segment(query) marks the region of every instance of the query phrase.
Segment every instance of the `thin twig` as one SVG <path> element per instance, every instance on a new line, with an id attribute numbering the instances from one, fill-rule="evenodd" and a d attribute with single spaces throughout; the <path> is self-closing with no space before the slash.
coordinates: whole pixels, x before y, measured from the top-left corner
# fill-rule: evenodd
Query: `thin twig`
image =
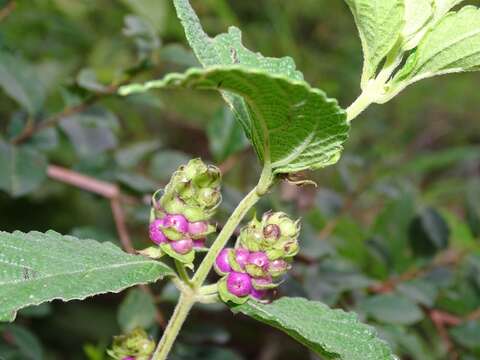
<path id="1" fill-rule="evenodd" d="M 14 1 L 10 1 L 6 6 L 1 9 L 0 10 L 0 22 L 4 20 L 15 10 L 16 6 L 16 2 Z"/>
<path id="2" fill-rule="evenodd" d="M 119 197 L 111 199 L 111 207 L 113 216 L 117 231 L 119 235 L 121 243 L 124 249 L 129 253 L 134 254 L 135 250 L 133 246 L 127 229 L 125 216 L 123 208 L 118 198 Z"/>
<path id="3" fill-rule="evenodd" d="M 125 214 L 122 205 L 122 201 L 133 202 L 132 198 L 126 196 L 122 194 L 118 186 L 114 184 L 96 179 L 62 167 L 53 165 L 48 165 L 47 174 L 50 178 L 55 180 L 101 196 L 110 200 L 112 213 L 118 234 L 123 248 L 129 253 L 134 254 L 135 252 L 127 227 Z M 161 328 L 166 328 L 166 321 L 162 313 L 156 308 L 155 319 Z M 138 286 L 145 292 L 155 298 L 154 294 L 148 286 L 144 285 Z"/>

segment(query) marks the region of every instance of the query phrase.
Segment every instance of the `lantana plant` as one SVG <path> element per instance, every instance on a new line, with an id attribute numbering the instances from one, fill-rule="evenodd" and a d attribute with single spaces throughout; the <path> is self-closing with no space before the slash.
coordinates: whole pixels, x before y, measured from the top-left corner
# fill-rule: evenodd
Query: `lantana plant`
<path id="1" fill-rule="evenodd" d="M 0 233 L 0 320 L 12 321 L 19 309 L 55 299 L 72 300 L 107 292 L 117 292 L 128 287 L 167 278 L 175 284 L 180 294 L 175 310 L 158 344 L 141 329 L 116 337 L 108 354 L 119 360 L 166 360 L 192 308 L 197 303 L 225 303 L 234 312 L 243 314 L 284 331 L 325 359 L 396 359 L 387 344 L 378 338 L 374 329 L 361 323 L 354 314 L 332 309 L 320 302 L 286 297 L 274 300 L 274 292 L 281 284 L 284 276 L 294 265 L 294 257 L 301 249 L 300 221 L 282 212 L 266 212 L 259 221 L 255 215 L 243 228 L 242 223 L 260 199 L 280 181 L 300 171 L 320 169 L 336 163 L 339 159 L 353 119 L 360 115 L 369 105 L 386 103 L 414 82 L 433 76 L 480 69 L 480 10 L 472 5 L 453 11 L 463 0 L 346 0 L 358 27 L 364 55 L 364 65 L 360 85 L 362 93 L 346 110 L 323 92 L 307 83 L 291 58 L 268 58 L 243 47 L 239 28 L 232 27 L 225 33 L 212 38 L 203 31 L 198 18 L 188 0 L 172 0 L 190 45 L 204 68 L 193 68 L 181 74 L 170 74 L 162 79 L 121 87 L 118 94 L 125 96 L 154 89 L 179 88 L 217 90 L 228 104 L 254 148 L 262 167 L 258 183 L 241 201 L 218 232 L 213 218 L 221 199 L 221 174 L 218 168 L 195 159 L 180 167 L 172 176 L 168 185 L 153 195 L 149 229 L 144 231 L 153 244 L 136 255 L 126 254 L 113 245 L 63 236 L 54 232 Z M 235 230 L 240 230 L 235 244 L 231 243 Z M 165 264 L 174 261 L 176 271 Z M 209 278 L 213 268 L 218 276 Z"/>

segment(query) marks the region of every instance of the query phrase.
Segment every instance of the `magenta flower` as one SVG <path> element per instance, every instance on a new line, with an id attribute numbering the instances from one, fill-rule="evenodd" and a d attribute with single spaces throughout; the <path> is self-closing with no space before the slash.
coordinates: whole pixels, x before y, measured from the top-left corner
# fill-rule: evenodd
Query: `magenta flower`
<path id="1" fill-rule="evenodd" d="M 241 297 L 247 296 L 251 293 L 252 289 L 252 285 L 250 276 L 248 274 L 235 272 L 231 272 L 227 277 L 226 282 L 227 280 L 227 288 L 230 293 L 236 296 Z"/>
<path id="2" fill-rule="evenodd" d="M 159 244 L 166 243 L 168 240 L 166 236 L 163 233 L 161 229 L 163 227 L 164 221 L 161 219 L 157 219 L 150 224 L 149 229 L 149 234 L 150 238 L 154 243 Z"/>
<path id="3" fill-rule="evenodd" d="M 180 240 L 176 241 L 172 241 L 170 244 L 172 249 L 176 252 L 183 255 L 186 254 L 192 250 L 193 246 L 193 241 L 188 238 Z"/>

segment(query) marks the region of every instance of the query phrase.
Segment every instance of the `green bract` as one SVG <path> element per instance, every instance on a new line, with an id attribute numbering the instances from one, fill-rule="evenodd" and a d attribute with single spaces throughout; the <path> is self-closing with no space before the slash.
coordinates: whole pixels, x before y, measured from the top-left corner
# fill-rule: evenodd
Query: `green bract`
<path id="1" fill-rule="evenodd" d="M 108 355 L 117 360 L 122 360 L 128 357 L 132 357 L 136 360 L 149 360 L 155 348 L 155 342 L 149 338 L 147 334 L 143 329 L 137 328 L 130 333 L 125 335 L 115 336 L 111 350 L 107 350 Z"/>
<path id="2" fill-rule="evenodd" d="M 214 213 L 221 201 L 220 185 L 221 183 L 221 174 L 219 169 L 215 166 L 211 165 L 207 165 L 200 159 L 193 159 L 186 164 L 179 167 L 174 173 L 170 181 L 165 188 L 158 204 L 155 198 L 153 200 L 157 217 L 162 217 L 165 211 L 170 214 L 182 214 L 191 222 L 195 222 L 208 220 Z M 174 240 L 175 235 L 175 230 L 173 228 L 164 230 L 172 232 L 164 235 Z M 184 234 L 178 234 L 178 241 Z M 207 233 L 201 235 L 204 237 Z"/>

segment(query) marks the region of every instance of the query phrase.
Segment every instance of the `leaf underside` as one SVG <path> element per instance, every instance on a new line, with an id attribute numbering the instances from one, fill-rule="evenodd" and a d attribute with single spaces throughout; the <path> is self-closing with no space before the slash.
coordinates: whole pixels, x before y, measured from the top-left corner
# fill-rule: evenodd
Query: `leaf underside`
<path id="1" fill-rule="evenodd" d="M 466 6 L 457 12 L 450 12 L 433 27 L 425 36 L 420 43 L 416 51 L 412 54 L 407 62 L 408 66 L 397 74 L 393 82 L 398 82 L 406 79 L 407 83 L 410 84 L 422 79 L 439 75 L 458 72 L 478 70 L 480 63 L 480 9 L 473 6 Z"/>
<path id="2" fill-rule="evenodd" d="M 271 114 L 276 113 L 283 123 L 278 120 L 258 118 L 258 112 L 253 112 L 252 95 L 248 101 L 244 96 L 244 92 L 219 86 L 224 98 L 231 108 L 236 118 L 242 126 L 247 136 L 251 141 L 261 162 L 272 163 L 275 173 L 299 171 L 297 169 L 317 168 L 333 163 L 325 161 L 323 156 L 317 163 L 310 155 L 319 151 L 308 152 L 304 157 L 309 157 L 309 161 L 305 163 L 293 161 L 287 165 L 288 157 L 284 152 L 276 153 L 274 149 L 278 144 L 285 143 L 283 136 L 292 140 L 285 149 L 293 151 L 290 155 L 295 159 L 300 159 L 295 152 L 301 144 L 314 143 L 320 143 L 326 139 L 314 137 L 318 132 L 311 134 L 304 132 L 291 134 L 281 129 L 294 127 L 299 130 L 303 125 L 300 117 L 296 117 L 298 124 L 290 125 L 286 122 L 292 122 L 290 114 L 280 113 L 284 104 L 277 107 L 276 100 L 273 96 L 268 97 L 267 93 L 262 93 L 263 101 L 270 101 Z M 177 13 L 185 30 L 186 36 L 201 64 L 206 68 L 214 67 L 239 65 L 246 69 L 250 69 L 263 73 L 266 80 L 268 76 L 279 77 L 292 81 L 303 82 L 303 74 L 297 70 L 294 62 L 290 57 L 278 58 L 264 57 L 245 48 L 242 44 L 241 33 L 238 28 L 230 27 L 227 33 L 211 38 L 204 32 L 197 15 L 192 8 L 188 0 L 174 0 Z M 330 129 L 319 130 L 334 136 L 346 138 L 347 128 L 346 117 L 342 109 L 322 93 L 325 103 L 329 109 L 335 107 L 336 117 L 324 121 L 341 131 L 341 134 L 332 134 Z M 324 116 L 317 112 L 313 120 L 308 112 L 302 115 L 306 118 L 310 118 L 306 122 L 316 122 L 319 127 L 323 125 L 319 117 Z M 326 155 L 332 159 L 340 157 L 340 150 L 333 158 L 331 153 Z M 268 126 L 275 122 L 272 134 L 266 134 L 271 130 Z M 331 116 L 328 111 L 325 116 Z M 269 86 L 276 81 L 272 80 Z M 319 89 L 314 91 L 320 93 Z"/>
<path id="3" fill-rule="evenodd" d="M 377 337 L 375 330 L 371 327 L 359 322 L 356 315 L 352 313 L 347 313 L 341 310 L 333 310 L 324 304 L 302 298 L 291 298 L 285 297 L 268 304 L 263 304 L 253 301 L 231 308 L 236 313 L 241 313 L 283 331 L 321 356 L 326 359 L 347 360 L 393 360 L 395 357 L 385 342 Z"/>
<path id="4" fill-rule="evenodd" d="M 82 240 L 69 236 L 63 236 L 53 231 L 49 231 L 45 233 L 35 232 L 26 233 L 18 232 L 10 233 L 0 231 L 0 321 L 13 321 L 18 310 L 25 307 L 57 299 L 65 301 L 80 300 L 93 295 L 110 292 L 118 292 L 133 285 L 155 281 L 165 276 L 170 276 L 174 274 L 170 268 L 159 262 L 141 256 L 126 254 L 118 247 L 110 243 L 99 243 L 93 240 Z"/>
<path id="5" fill-rule="evenodd" d="M 145 91 L 153 88 L 178 87 L 197 89 L 225 90 L 242 96 L 252 119 L 252 130 L 258 143 L 263 143 L 270 156 L 273 173 L 287 173 L 327 166 L 337 162 L 348 133 L 349 127 L 345 120 L 345 112 L 338 107 L 336 100 L 328 99 L 322 91 L 310 87 L 305 81 L 296 81 L 280 75 L 275 76 L 261 71 L 238 66 L 225 66 L 202 69 L 191 69 L 183 74 L 171 74 L 160 80 L 148 82 L 143 85 L 130 85 L 121 89 L 122 95 Z"/>
<path id="6" fill-rule="evenodd" d="M 362 88 L 364 88 L 368 80 L 374 78 L 377 70 L 381 62 L 397 43 L 404 24 L 404 5 L 403 0 L 346 0 L 353 14 L 359 33 L 362 45 L 364 56 L 364 68 L 362 78 Z"/>

